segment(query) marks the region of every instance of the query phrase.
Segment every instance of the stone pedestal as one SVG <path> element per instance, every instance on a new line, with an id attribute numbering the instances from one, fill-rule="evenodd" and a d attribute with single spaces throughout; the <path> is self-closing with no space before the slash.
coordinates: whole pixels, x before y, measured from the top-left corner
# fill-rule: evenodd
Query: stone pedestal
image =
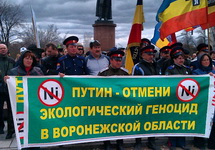
<path id="1" fill-rule="evenodd" d="M 106 51 L 115 46 L 115 30 L 116 24 L 113 23 L 113 21 L 95 21 L 95 24 L 93 24 L 94 30 L 94 38 L 95 40 L 99 40 L 101 44 L 102 50 L 105 51 Z"/>

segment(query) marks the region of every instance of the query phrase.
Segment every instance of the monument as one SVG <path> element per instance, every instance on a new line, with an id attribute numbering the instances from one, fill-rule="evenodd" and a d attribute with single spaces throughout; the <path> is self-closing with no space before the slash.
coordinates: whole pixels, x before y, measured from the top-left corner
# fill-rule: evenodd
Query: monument
<path id="1" fill-rule="evenodd" d="M 96 9 L 96 15 L 98 18 L 93 25 L 94 29 L 94 39 L 98 40 L 101 42 L 102 50 L 108 50 L 113 47 L 115 46 L 115 30 L 116 24 L 113 23 L 112 18 L 112 5 L 111 0 L 97 0 Z"/>

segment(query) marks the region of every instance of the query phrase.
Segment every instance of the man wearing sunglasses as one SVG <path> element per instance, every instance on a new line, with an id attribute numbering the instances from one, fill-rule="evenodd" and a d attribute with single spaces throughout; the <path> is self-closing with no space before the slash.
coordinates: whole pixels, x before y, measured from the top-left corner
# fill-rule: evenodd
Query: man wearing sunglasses
<path id="1" fill-rule="evenodd" d="M 84 58 L 84 49 L 83 45 L 79 44 L 77 46 L 78 51 L 77 52 L 78 57 L 79 56 L 83 56 Z"/>

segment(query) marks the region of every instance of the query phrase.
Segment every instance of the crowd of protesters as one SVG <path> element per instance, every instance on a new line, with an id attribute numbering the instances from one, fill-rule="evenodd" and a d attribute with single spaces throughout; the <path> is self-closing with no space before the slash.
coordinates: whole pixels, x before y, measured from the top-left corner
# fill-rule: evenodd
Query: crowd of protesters
<path id="1" fill-rule="evenodd" d="M 60 50 L 54 43 L 49 43 L 45 46 L 44 50 L 36 47 L 36 45 L 32 44 L 26 48 L 24 47 L 20 48 L 20 53 L 15 60 L 8 56 L 8 48 L 4 43 L 0 43 L 0 134 L 4 134 L 4 127 L 3 110 L 4 102 L 6 102 L 8 110 L 7 121 L 8 128 L 6 139 L 12 138 L 14 133 L 14 128 L 13 124 L 12 113 L 6 81 L 11 75 L 18 76 L 43 75 L 58 75 L 63 78 L 66 75 L 91 75 L 96 76 L 129 75 L 127 70 L 124 68 L 126 53 L 125 48 L 117 48 L 115 47 L 106 53 L 102 53 L 100 41 L 94 40 L 89 43 L 90 51 L 85 52 L 84 47 L 78 43 L 79 39 L 75 36 L 70 36 L 63 41 L 65 48 Z M 215 72 L 215 52 L 210 45 L 203 43 L 199 44 L 196 48 L 196 52 L 190 55 L 189 50 L 184 48 L 182 43 L 175 43 L 169 46 L 165 46 L 158 51 L 155 48 L 147 38 L 142 38 L 139 50 L 139 62 L 134 65 L 131 75 L 136 76 L 167 75 L 199 75 L 206 74 L 213 75 Z M 206 147 L 210 149 L 215 149 L 215 124 L 213 124 L 211 134 L 209 139 L 194 137 L 193 144 L 199 149 L 205 149 Z M 169 137 L 168 142 L 169 149 L 173 150 L 177 147 L 184 149 L 186 149 L 186 137 Z M 160 150 L 161 148 L 157 146 L 154 137 L 149 137 L 146 145 L 151 149 L 156 150 Z M 142 147 L 141 138 L 136 138 L 135 149 L 140 150 Z M 123 140 L 117 140 L 117 150 L 123 150 Z M 104 146 L 106 150 L 111 150 L 111 141 L 105 141 Z M 214 117 L 213 122 L 215 121 Z"/>

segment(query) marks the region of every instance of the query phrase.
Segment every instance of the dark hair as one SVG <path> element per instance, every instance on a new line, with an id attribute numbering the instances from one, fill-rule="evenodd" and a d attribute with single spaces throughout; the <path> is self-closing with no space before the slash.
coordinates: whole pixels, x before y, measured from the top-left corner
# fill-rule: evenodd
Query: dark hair
<path id="1" fill-rule="evenodd" d="M 37 64 L 36 57 L 34 53 L 30 51 L 26 51 L 23 55 L 23 59 L 26 57 L 31 57 L 33 60 L 32 66 L 38 65 Z M 23 60 L 22 59 L 22 61 L 23 61 Z"/>
<path id="2" fill-rule="evenodd" d="M 82 45 L 77 45 L 78 50 L 84 50 L 84 46 Z"/>
<path id="3" fill-rule="evenodd" d="M 48 43 L 45 47 L 45 52 L 47 48 L 51 47 L 53 49 L 57 50 L 57 46 L 56 45 L 52 43 Z"/>
<path id="4" fill-rule="evenodd" d="M 215 50 L 211 50 L 210 53 L 210 55 L 215 54 Z"/>
<path id="5" fill-rule="evenodd" d="M 212 60 L 210 56 L 210 55 L 205 53 L 205 54 L 202 55 L 200 59 L 200 61 L 201 63 L 205 56 L 207 56 L 210 60 L 210 64 L 212 61 Z"/>
<path id="6" fill-rule="evenodd" d="M 199 56 L 198 55 L 197 61 L 198 63 L 198 67 L 203 70 L 207 69 L 208 70 L 212 70 L 213 68 L 213 63 L 212 59 L 209 54 L 205 53 L 203 54 Z M 205 56 L 207 56 L 209 58 L 209 62 L 210 62 L 209 66 L 207 67 L 202 66 L 202 62 Z"/>
<path id="7" fill-rule="evenodd" d="M 94 46 L 100 46 L 101 45 L 99 41 L 98 40 L 94 40 L 90 42 L 90 48 L 92 48 Z"/>

